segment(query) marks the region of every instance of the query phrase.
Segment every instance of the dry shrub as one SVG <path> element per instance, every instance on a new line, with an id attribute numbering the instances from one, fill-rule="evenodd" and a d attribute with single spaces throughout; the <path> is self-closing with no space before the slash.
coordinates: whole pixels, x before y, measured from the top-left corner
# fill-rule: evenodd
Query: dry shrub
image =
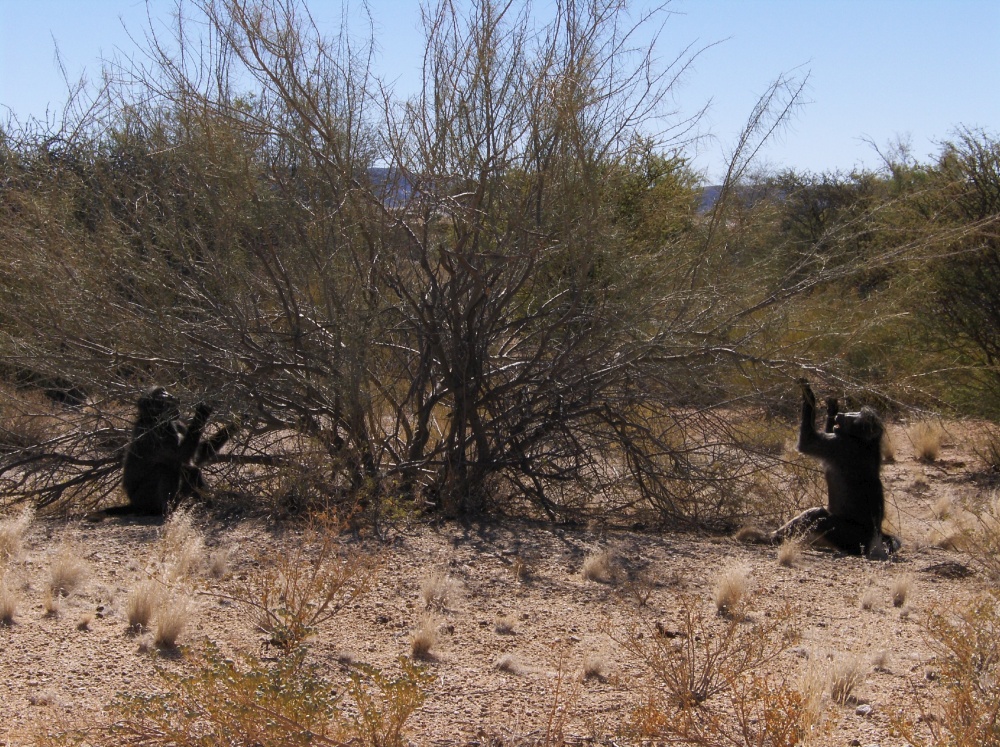
<path id="1" fill-rule="evenodd" d="M 652 682 L 641 706 L 632 712 L 624 728 L 629 738 L 703 745 L 731 744 L 790 745 L 800 743 L 814 724 L 814 717 L 806 697 L 787 682 L 768 676 L 762 669 L 786 649 L 788 640 L 781 628 L 790 610 L 766 623 L 747 625 L 731 619 L 723 621 L 707 618 L 695 611 L 696 607 L 688 601 L 682 609 L 681 629 L 677 637 L 669 638 L 651 630 L 634 629 L 625 635 L 610 629 L 608 634 L 651 675 Z"/>
<path id="2" fill-rule="evenodd" d="M 76 547 L 69 545 L 64 545 L 57 552 L 51 563 L 48 589 L 53 597 L 68 596 L 84 581 L 88 573 L 88 568 L 85 562 L 81 557 Z"/>
<path id="3" fill-rule="evenodd" d="M 957 611 L 931 610 L 925 624 L 925 631 L 936 652 L 940 668 L 940 681 L 945 691 L 939 695 L 930 715 L 925 701 L 920 703 L 921 717 L 916 722 L 910 713 L 897 712 L 892 723 L 907 741 L 917 747 L 928 745 L 946 745 L 950 747 L 977 747 L 1000 744 L 1000 607 L 996 594 L 984 594 L 974 599 Z"/>
<path id="4" fill-rule="evenodd" d="M 161 585 L 152 579 L 147 579 L 138 583 L 129 594 L 126 603 L 126 613 L 129 629 L 135 632 L 140 632 L 147 629 L 155 611 L 159 607 L 163 590 Z"/>
<path id="5" fill-rule="evenodd" d="M 971 562 L 996 584 L 1000 582 L 1000 491 L 994 490 L 983 497 L 977 505 L 971 506 L 967 514 L 967 520 L 961 539 L 961 546 L 969 555 Z"/>
<path id="6" fill-rule="evenodd" d="M 740 609 L 749 587 L 749 574 L 748 569 L 742 566 L 734 566 L 724 570 L 716 577 L 713 587 L 713 601 L 719 615 L 735 616 L 739 615 Z"/>
<path id="7" fill-rule="evenodd" d="M 892 581 L 890 588 L 890 594 L 894 607 L 902 607 L 906 602 L 913 588 L 913 575 L 906 572 L 895 577 Z"/>
<path id="8" fill-rule="evenodd" d="M 26 508 L 15 518 L 8 518 L 0 523 L 0 565 L 16 560 L 23 551 L 24 536 L 35 514 L 31 508 Z"/>
<path id="9" fill-rule="evenodd" d="M 514 616 L 510 615 L 505 615 L 497 618 L 495 625 L 495 631 L 500 634 L 505 635 L 513 635 L 516 630 L 516 621 Z"/>
<path id="10" fill-rule="evenodd" d="M 460 595 L 460 585 L 458 581 L 444 571 L 435 571 L 422 578 L 420 586 L 420 597 L 426 609 L 432 609 L 440 611 L 448 610 L 450 604 Z"/>
<path id="11" fill-rule="evenodd" d="M 185 595 L 173 595 L 162 596 L 156 611 L 155 643 L 158 647 L 167 648 L 175 648 L 177 639 L 190 619 L 191 613 L 190 601 Z"/>
<path id="12" fill-rule="evenodd" d="M 23 449 L 39 445 L 58 434 L 63 427 L 63 418 L 60 408 L 39 391 L 16 391 L 6 386 L 0 385 L 0 446 L 12 449 Z"/>
<path id="13" fill-rule="evenodd" d="M 794 568 L 801 562 L 803 550 L 803 543 L 801 538 L 786 538 L 779 546 L 777 553 L 777 560 L 779 565 L 790 568 Z"/>
<path id="14" fill-rule="evenodd" d="M 251 655 L 225 656 L 212 644 L 206 643 L 186 652 L 186 666 L 179 672 L 157 667 L 158 683 L 153 693 L 120 694 L 108 708 L 108 722 L 103 729 L 89 728 L 68 734 L 65 743 L 110 747 L 126 744 L 141 744 L 150 747 L 197 747 L 239 744 L 333 747 L 348 744 L 364 747 L 403 747 L 407 746 L 406 724 L 424 701 L 426 688 L 433 679 L 421 666 L 401 657 L 397 664 L 398 672 L 391 675 L 364 665 L 353 666 L 345 696 L 353 703 L 345 708 L 343 688 L 325 679 L 318 665 L 308 663 L 304 646 L 267 662 Z"/>
<path id="15" fill-rule="evenodd" d="M 954 500 L 949 496 L 942 496 L 936 501 L 931 508 L 931 514 L 933 518 L 940 521 L 944 521 L 953 516 L 954 512 Z"/>
<path id="16" fill-rule="evenodd" d="M 831 698 L 837 703 L 843 705 L 849 702 L 855 689 L 864 682 L 866 675 L 866 665 L 862 659 L 854 655 L 842 655 L 835 658 L 829 670 L 829 682 Z"/>
<path id="17" fill-rule="evenodd" d="M 606 549 L 591 553 L 584 561 L 582 568 L 582 575 L 584 579 L 600 583 L 613 584 L 618 582 L 621 577 L 621 571 L 614 553 L 610 550 Z"/>
<path id="18" fill-rule="evenodd" d="M 921 461 L 932 462 L 939 457 L 945 434 L 943 426 L 938 421 L 920 421 L 907 428 L 907 435 L 913 447 L 916 458 Z"/>
<path id="19" fill-rule="evenodd" d="M 416 659 L 427 659 L 431 657 L 431 649 L 437 644 L 437 619 L 432 615 L 425 615 L 421 620 L 411 636 L 411 655 Z"/>
<path id="20" fill-rule="evenodd" d="M 512 654 L 505 654 L 498 659 L 495 666 L 497 670 L 514 675 L 519 675 L 523 673 L 523 668 Z"/>
<path id="21" fill-rule="evenodd" d="M 589 654 L 584 657 L 581 669 L 581 676 L 584 681 L 595 679 L 604 682 L 607 678 L 609 668 L 606 660 L 604 656 L 597 654 Z"/>
<path id="22" fill-rule="evenodd" d="M 316 516 L 299 537 L 288 543 L 289 551 L 262 555 L 260 559 L 260 571 L 247 577 L 230 598 L 257 620 L 262 631 L 269 634 L 271 644 L 287 650 L 296 647 L 312 634 L 320 624 L 330 620 L 368 591 L 376 578 L 378 559 L 342 541 L 345 524 L 331 516 Z"/>
<path id="23" fill-rule="evenodd" d="M 983 463 L 986 468 L 995 471 L 1000 471 L 1000 429 L 995 426 L 987 426 L 982 434 L 975 438 L 973 444 L 973 450 L 976 455 Z"/>
<path id="24" fill-rule="evenodd" d="M 897 459 L 897 453 L 895 443 L 887 429 L 883 434 L 880 444 L 880 453 L 883 464 L 894 464 Z"/>

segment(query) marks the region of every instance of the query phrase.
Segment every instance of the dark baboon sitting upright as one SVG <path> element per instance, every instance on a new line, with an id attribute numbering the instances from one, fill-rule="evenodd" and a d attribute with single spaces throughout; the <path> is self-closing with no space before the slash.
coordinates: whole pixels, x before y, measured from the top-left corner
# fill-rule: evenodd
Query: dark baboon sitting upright
<path id="1" fill-rule="evenodd" d="M 882 532 L 885 507 L 883 487 L 880 479 L 882 423 L 873 410 L 865 408 L 856 413 L 840 413 L 836 399 L 827 399 L 826 432 L 818 432 L 815 427 L 816 398 L 807 381 L 801 380 L 803 400 L 799 437 L 797 448 L 801 453 L 816 457 L 823 462 L 828 490 L 828 506 L 808 509 L 772 534 L 771 539 L 776 542 L 795 535 L 807 535 L 811 541 L 822 541 L 847 553 L 883 559 L 900 547 L 898 539 Z"/>
<path id="2" fill-rule="evenodd" d="M 204 427 L 212 410 L 204 403 L 198 405 L 190 422 L 186 427 L 180 419 L 178 401 L 162 387 L 155 387 L 140 397 L 137 404 L 138 412 L 129 446 L 124 459 L 123 484 L 129 504 L 108 509 L 104 513 L 110 515 L 132 514 L 141 515 L 165 515 L 178 498 L 198 492 L 205 484 L 198 466 L 218 451 L 229 440 L 236 425 L 227 426 L 210 439 L 202 440 Z"/>

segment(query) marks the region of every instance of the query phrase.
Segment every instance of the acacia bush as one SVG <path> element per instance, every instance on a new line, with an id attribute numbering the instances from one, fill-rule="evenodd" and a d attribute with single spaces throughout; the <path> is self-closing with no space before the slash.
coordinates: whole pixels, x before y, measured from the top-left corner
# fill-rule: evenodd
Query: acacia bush
<path id="1" fill-rule="evenodd" d="M 5 292 L 0 307 L 0 354 L 7 369 L 68 383 L 87 399 L 56 437 L 11 448 L 0 467 L 4 495 L 80 509 L 113 494 L 135 395 L 153 381 L 169 387 L 187 404 L 212 401 L 219 419 L 238 417 L 244 429 L 215 466 L 211 482 L 246 499 L 261 486 L 289 483 L 312 506 L 362 499 L 372 517 L 406 506 L 443 515 L 513 511 L 562 520 L 605 519 L 730 525 L 761 508 L 762 478 L 782 459 L 744 414 L 780 400 L 803 368 L 844 378 L 842 330 L 830 331 L 830 316 L 802 311 L 845 278 L 889 264 L 898 252 L 838 249 L 877 208 L 844 209 L 844 230 L 824 229 L 820 238 L 780 240 L 779 203 L 740 189 L 759 145 L 794 107 L 804 81 L 778 78 L 752 113 L 718 198 L 707 212 L 683 154 L 684 137 L 696 119 L 668 111 L 672 85 L 696 55 L 688 50 L 658 69 L 654 47 L 632 43 L 660 18 L 615 1 L 561 3 L 544 23 L 523 6 L 481 0 L 460 11 L 447 1 L 424 9 L 425 49 L 420 92 L 402 101 L 371 73 L 374 39 L 322 36 L 304 5 L 293 0 L 205 0 L 184 6 L 170 39 L 151 32 L 145 61 L 110 63 L 107 89 L 59 134 L 7 128 L 0 142 L 0 242 Z M 309 480 L 295 478 L 296 444 L 309 444 Z"/>

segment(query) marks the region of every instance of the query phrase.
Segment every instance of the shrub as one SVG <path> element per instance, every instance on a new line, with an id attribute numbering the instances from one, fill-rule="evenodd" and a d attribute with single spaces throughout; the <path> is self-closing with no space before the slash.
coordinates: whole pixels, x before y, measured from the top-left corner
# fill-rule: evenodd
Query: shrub
<path id="1" fill-rule="evenodd" d="M 934 717 L 926 713 L 927 702 L 921 703 L 922 716 L 916 723 L 909 714 L 896 713 L 893 722 L 905 739 L 915 746 L 936 745 L 951 747 L 976 747 L 1000 744 L 1000 613 L 997 596 L 986 594 L 978 597 L 957 611 L 931 610 L 925 624 L 925 630 L 938 655 L 941 682 L 945 689 L 934 709 Z"/>
<path id="2" fill-rule="evenodd" d="M 306 663 L 306 649 L 298 648 L 270 663 L 245 654 L 235 659 L 224 657 L 212 643 L 205 643 L 188 653 L 188 666 L 183 674 L 158 668 L 159 685 L 157 694 L 124 694 L 117 697 L 109 709 L 113 723 L 107 731 L 87 730 L 86 741 L 100 747 L 127 744 L 143 744 L 149 747 L 226 747 L 235 743 L 294 746 L 356 744 L 362 747 L 404 747 L 406 723 L 424 699 L 424 689 L 432 678 L 418 666 L 404 659 L 399 660 L 400 674 L 393 678 L 374 668 L 359 666 L 353 671 L 346 691 L 355 703 L 349 715 L 336 689 L 322 677 L 317 667 Z"/>
<path id="3" fill-rule="evenodd" d="M 651 629 L 639 637 L 637 629 L 625 636 L 610 634 L 653 678 L 641 705 L 630 714 L 623 730 L 628 737 L 641 740 L 660 740 L 698 745 L 794 745 L 802 741 L 816 723 L 818 712 L 815 703 L 785 681 L 769 676 L 761 669 L 784 651 L 788 640 L 777 621 L 748 626 L 732 619 L 722 622 L 709 620 L 694 612 L 690 603 L 683 607 L 681 629 L 675 638 L 668 638 Z"/>
<path id="4" fill-rule="evenodd" d="M 343 524 L 335 518 L 320 516 L 313 520 L 294 543 L 288 553 L 261 557 L 259 572 L 248 577 L 232 596 L 234 602 L 245 609 L 258 620 L 259 628 L 270 635 L 271 644 L 290 651 L 313 634 L 317 626 L 331 619 L 368 591 L 375 579 L 377 564 L 376 559 L 341 542 Z"/>

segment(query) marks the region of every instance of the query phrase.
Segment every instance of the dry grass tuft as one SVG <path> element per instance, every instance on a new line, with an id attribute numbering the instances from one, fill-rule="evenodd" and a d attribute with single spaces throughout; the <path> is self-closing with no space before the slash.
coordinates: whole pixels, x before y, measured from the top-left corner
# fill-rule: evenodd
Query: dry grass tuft
<path id="1" fill-rule="evenodd" d="M 16 590 L 9 584 L 5 578 L 0 577 L 0 625 L 9 626 L 13 623 L 19 601 L 19 597 Z"/>
<path id="2" fill-rule="evenodd" d="M 937 421 L 919 421 L 907 429 L 907 434 L 913 446 L 915 455 L 918 460 L 926 462 L 933 462 L 939 457 L 945 434 L 944 427 Z"/>
<path id="3" fill-rule="evenodd" d="M 516 580 L 520 582 L 528 582 L 532 580 L 535 574 L 534 568 L 535 564 L 534 559 L 523 555 L 516 555 L 511 562 L 511 570 Z"/>
<path id="4" fill-rule="evenodd" d="M 495 666 L 497 670 L 514 675 L 519 675 L 523 673 L 523 669 L 513 655 L 505 654 L 498 659 Z"/>
<path id="5" fill-rule="evenodd" d="M 168 579 L 175 580 L 196 574 L 204 564 L 205 556 L 204 538 L 200 530 L 194 526 L 194 518 L 190 510 L 178 509 L 165 522 L 159 548 L 161 560 L 170 566 L 167 575 Z"/>
<path id="6" fill-rule="evenodd" d="M 602 682 L 606 681 L 608 673 L 608 666 L 606 661 L 603 656 L 597 655 L 587 655 L 584 659 L 581 671 L 581 676 L 584 681 L 595 679 Z"/>
<path id="7" fill-rule="evenodd" d="M 883 434 L 880 444 L 880 452 L 883 463 L 888 464 L 894 464 L 897 460 L 897 454 L 895 444 L 887 430 Z"/>
<path id="8" fill-rule="evenodd" d="M 831 698 L 839 704 L 844 705 L 849 702 L 855 689 L 864 682 L 866 675 L 866 666 L 862 659 L 854 655 L 845 655 L 835 659 L 830 669 L 830 690 Z"/>
<path id="9" fill-rule="evenodd" d="M 432 659 L 431 650 L 437 643 L 437 621 L 435 617 L 431 615 L 425 615 L 421 620 L 411 638 L 411 655 L 416 659 Z"/>
<path id="10" fill-rule="evenodd" d="M 749 579 L 748 570 L 741 566 L 734 566 L 722 571 L 716 579 L 713 588 L 713 601 L 719 614 L 729 616 L 736 614 L 747 593 L 749 585 Z"/>
<path id="11" fill-rule="evenodd" d="M 911 593 L 913 586 L 913 576 L 907 572 L 893 578 L 890 589 L 890 593 L 894 607 L 903 607 Z"/>
<path id="12" fill-rule="evenodd" d="M 23 550 L 23 538 L 34 517 L 33 509 L 25 508 L 18 517 L 5 520 L 0 523 L 0 565 L 17 559 Z"/>
<path id="13" fill-rule="evenodd" d="M 159 605 L 163 587 L 152 579 L 147 579 L 136 585 L 129 595 L 126 604 L 126 614 L 130 631 L 139 632 L 147 629 L 155 611 Z"/>
<path id="14" fill-rule="evenodd" d="M 877 609 L 879 605 L 880 595 L 878 589 L 870 585 L 861 596 L 860 603 L 861 608 L 865 610 L 872 610 Z"/>
<path id="15" fill-rule="evenodd" d="M 190 603 L 186 596 L 172 595 L 163 599 L 156 611 L 156 625 L 154 642 L 156 646 L 163 648 L 175 648 L 177 639 L 189 620 L 191 612 Z"/>
<path id="16" fill-rule="evenodd" d="M 88 573 L 88 569 L 86 564 L 75 547 L 65 544 L 56 554 L 50 567 L 50 575 L 48 589 L 54 597 L 70 595 L 84 581 Z"/>
<path id="17" fill-rule="evenodd" d="M 954 514 L 955 507 L 952 498 L 948 496 L 941 496 L 933 505 L 931 509 L 933 518 L 942 521 L 951 518 Z"/>
<path id="18" fill-rule="evenodd" d="M 794 568 L 802 561 L 803 545 L 801 540 L 797 538 L 788 538 L 783 541 L 779 547 L 777 553 L 777 561 L 782 567 Z"/>
<path id="19" fill-rule="evenodd" d="M 510 615 L 505 615 L 497 619 L 495 625 L 495 631 L 500 634 L 505 635 L 513 635 L 516 631 L 516 622 L 514 616 Z"/>
<path id="20" fill-rule="evenodd" d="M 420 596 L 426 609 L 432 609 L 440 611 L 448 610 L 449 605 L 458 597 L 460 590 L 460 584 L 446 572 L 436 571 L 425 577 L 421 580 Z"/>
<path id="21" fill-rule="evenodd" d="M 220 579 L 227 575 L 232 560 L 233 548 L 228 546 L 215 549 L 209 556 L 208 561 L 208 569 L 209 573 L 213 578 Z"/>
<path id="22" fill-rule="evenodd" d="M 584 579 L 600 583 L 615 584 L 620 578 L 620 571 L 617 561 L 613 552 L 606 549 L 591 554 L 585 560 L 582 567 L 582 575 Z"/>

